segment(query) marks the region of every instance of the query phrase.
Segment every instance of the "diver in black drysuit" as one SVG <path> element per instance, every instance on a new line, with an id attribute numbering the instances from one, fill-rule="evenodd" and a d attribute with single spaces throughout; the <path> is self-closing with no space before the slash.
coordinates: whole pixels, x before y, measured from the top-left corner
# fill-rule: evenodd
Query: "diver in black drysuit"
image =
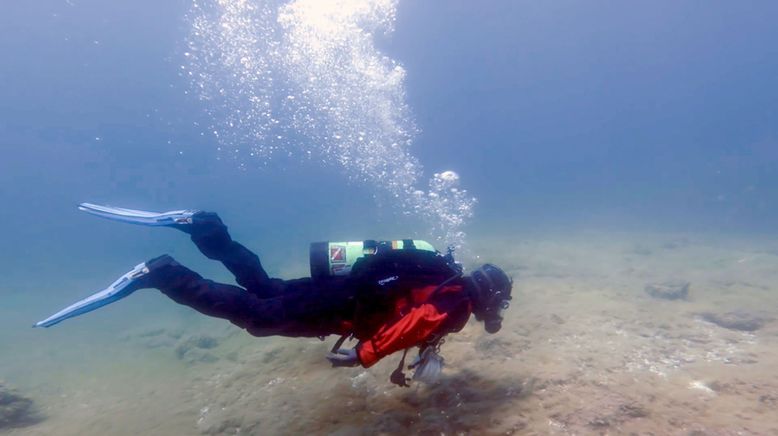
<path id="1" fill-rule="evenodd" d="M 434 252 L 414 249 L 412 244 L 405 248 L 359 258 L 348 276 L 284 280 L 269 277 L 255 254 L 231 238 L 225 225 L 215 213 L 199 211 L 176 211 L 157 213 L 82 203 L 81 209 L 98 216 L 132 223 L 173 227 L 189 234 L 192 240 L 206 257 L 222 262 L 234 275 L 240 287 L 207 280 L 165 255 L 140 264 L 105 289 L 86 298 L 35 324 L 36 327 L 49 327 L 64 320 L 96 309 L 144 288 L 156 288 L 178 303 L 189 306 L 206 315 L 226 319 L 255 336 L 323 337 L 333 334 L 342 335 L 326 358 L 335 366 L 370 366 L 392 353 L 418 346 L 429 356 L 446 334 L 460 331 L 473 314 L 490 334 L 500 330 L 504 312 L 511 298 L 512 280 L 504 271 L 492 264 L 484 264 L 467 277 L 453 265 L 453 258 Z M 353 349 L 338 348 L 349 335 L 360 341 Z M 391 377 L 396 384 L 407 386 L 400 367 Z"/>
<path id="2" fill-rule="evenodd" d="M 258 256 L 231 238 L 226 227 L 215 213 L 200 212 L 195 223 L 182 230 L 190 234 L 192 240 L 206 257 L 219 261 L 235 276 L 237 282 L 242 288 L 205 279 L 197 273 L 181 265 L 168 256 L 163 256 L 149 262 L 153 272 L 142 279 L 140 286 L 156 288 L 178 303 L 189 306 L 204 314 L 228 320 L 255 336 L 267 336 L 276 335 L 318 337 L 344 333 L 344 323 L 352 319 L 355 308 L 355 291 L 345 284 L 345 280 L 332 280 L 314 284 L 311 278 L 284 280 L 269 277 L 262 266 Z"/>

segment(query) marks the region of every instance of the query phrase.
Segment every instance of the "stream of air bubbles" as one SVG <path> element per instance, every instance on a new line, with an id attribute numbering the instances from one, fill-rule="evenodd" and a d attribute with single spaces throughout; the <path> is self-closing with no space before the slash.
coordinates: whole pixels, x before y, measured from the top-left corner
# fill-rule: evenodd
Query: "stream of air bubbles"
<path id="1" fill-rule="evenodd" d="M 397 0 L 297 0 L 286 2 L 259 0 L 193 0 L 188 19 L 191 25 L 182 73 L 190 81 L 192 91 L 203 101 L 213 120 L 212 133 L 218 140 L 221 152 L 231 155 L 243 166 L 276 158 L 321 159 L 327 164 L 341 166 L 352 180 L 389 194 L 400 211 L 424 219 L 437 243 L 462 247 L 465 236 L 462 227 L 472 215 L 475 199 L 459 186 L 459 176 L 453 171 L 438 172 L 422 187 L 422 165 L 409 150 L 417 131 L 405 97 L 405 70 L 398 62 L 382 54 L 375 46 L 375 36 L 392 33 L 397 7 Z"/>

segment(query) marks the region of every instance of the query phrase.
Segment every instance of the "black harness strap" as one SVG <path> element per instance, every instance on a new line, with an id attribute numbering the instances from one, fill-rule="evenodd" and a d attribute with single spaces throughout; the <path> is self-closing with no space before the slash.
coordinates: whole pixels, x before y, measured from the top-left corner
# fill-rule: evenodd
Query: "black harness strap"
<path id="1" fill-rule="evenodd" d="M 336 351 L 340 348 L 347 338 L 352 334 L 349 333 L 345 333 L 347 334 L 342 335 L 336 342 L 331 350 L 332 353 L 336 353 Z"/>

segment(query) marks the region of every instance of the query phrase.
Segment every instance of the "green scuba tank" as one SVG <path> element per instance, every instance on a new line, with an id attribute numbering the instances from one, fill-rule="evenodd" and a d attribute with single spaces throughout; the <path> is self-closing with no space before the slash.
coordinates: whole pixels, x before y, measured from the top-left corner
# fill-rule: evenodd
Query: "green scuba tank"
<path id="1" fill-rule="evenodd" d="M 436 249 L 428 242 L 420 240 L 403 239 L 405 240 L 382 241 L 370 240 L 342 242 L 316 242 L 310 244 L 310 261 L 311 277 L 315 279 L 337 276 L 348 276 L 355 262 L 362 257 L 378 254 L 390 250 L 416 249 L 437 253 Z"/>

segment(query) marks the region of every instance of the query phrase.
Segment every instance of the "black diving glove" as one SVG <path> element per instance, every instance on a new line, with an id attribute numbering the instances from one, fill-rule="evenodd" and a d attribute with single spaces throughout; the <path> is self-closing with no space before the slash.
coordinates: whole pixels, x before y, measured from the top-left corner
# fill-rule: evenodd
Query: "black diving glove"
<path id="1" fill-rule="evenodd" d="M 332 364 L 333 367 L 351 367 L 358 366 L 360 362 L 355 348 L 347 349 L 341 348 L 333 352 L 328 353 L 326 357 Z"/>
<path id="2" fill-rule="evenodd" d="M 226 227 L 218 215 L 213 212 L 199 211 L 195 211 L 188 220 L 174 226 L 177 229 L 194 236 L 226 233 Z"/>

